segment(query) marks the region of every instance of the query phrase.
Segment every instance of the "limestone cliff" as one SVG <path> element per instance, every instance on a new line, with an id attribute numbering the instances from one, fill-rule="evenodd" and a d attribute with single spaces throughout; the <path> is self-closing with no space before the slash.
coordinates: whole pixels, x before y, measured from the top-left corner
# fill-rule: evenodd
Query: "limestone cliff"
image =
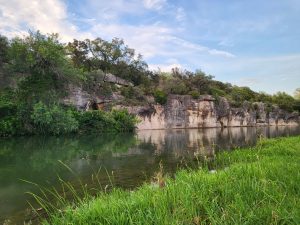
<path id="1" fill-rule="evenodd" d="M 226 98 L 222 97 L 216 100 L 212 96 L 204 95 L 197 99 L 193 99 L 190 95 L 169 95 L 165 105 L 153 104 L 153 101 L 149 101 L 149 106 L 123 106 L 124 97 L 116 93 L 109 97 L 98 96 L 94 94 L 88 93 L 80 88 L 76 87 L 71 89 L 69 96 L 64 100 L 64 104 L 73 105 L 82 110 L 94 109 L 105 110 L 105 105 L 110 105 L 117 109 L 126 108 L 130 113 L 134 114 L 139 118 L 140 122 L 137 126 L 139 130 L 154 129 L 194 128 L 223 127 L 254 126 L 283 125 L 299 125 L 299 117 L 298 113 L 289 113 L 282 110 L 275 106 L 270 107 L 261 102 L 251 103 L 245 102 L 242 107 L 236 108 L 231 106 L 229 102 Z"/>
<path id="2" fill-rule="evenodd" d="M 135 106 L 131 107 L 116 106 L 116 108 L 127 108 L 129 112 L 138 116 L 140 120 L 137 128 L 141 130 L 150 129 L 163 129 L 186 128 L 197 128 L 220 127 L 252 126 L 283 125 L 299 125 L 299 117 L 298 113 L 289 113 L 282 110 L 277 107 L 267 108 L 266 104 L 259 102 L 253 104 L 245 102 L 241 108 L 237 108 L 231 107 L 228 101 L 222 97 L 217 101 L 209 95 L 202 96 L 198 99 L 192 99 L 192 97 L 188 95 L 170 95 L 165 106 L 159 105 L 150 105 L 146 107 Z"/>

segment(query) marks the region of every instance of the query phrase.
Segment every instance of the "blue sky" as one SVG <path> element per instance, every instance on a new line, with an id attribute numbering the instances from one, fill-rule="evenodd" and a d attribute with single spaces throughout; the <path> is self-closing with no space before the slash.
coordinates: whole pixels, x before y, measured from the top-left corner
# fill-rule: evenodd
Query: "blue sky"
<path id="1" fill-rule="evenodd" d="M 159 69 L 166 71 L 174 67 L 191 70 L 200 69 L 219 80 L 243 86 L 248 86 L 257 91 L 265 91 L 269 93 L 274 93 L 278 91 L 285 91 L 292 94 L 296 88 L 300 87 L 300 0 L 254 0 L 250 1 L 234 0 L 115 0 L 106 1 L 98 0 L 83 0 L 79 1 L 71 0 L 0 0 L 0 33 L 8 36 L 23 35 L 29 30 L 39 30 L 46 33 L 56 32 L 60 33 L 62 41 L 77 39 L 100 37 L 108 40 L 114 37 L 123 38 L 128 45 L 134 48 L 143 55 L 151 69 Z"/>

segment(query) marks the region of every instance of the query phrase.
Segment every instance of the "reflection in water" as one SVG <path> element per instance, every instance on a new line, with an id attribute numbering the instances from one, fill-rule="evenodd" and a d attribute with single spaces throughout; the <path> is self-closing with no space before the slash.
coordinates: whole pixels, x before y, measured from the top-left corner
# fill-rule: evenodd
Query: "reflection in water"
<path id="1" fill-rule="evenodd" d="M 22 224 L 27 212 L 28 205 L 25 200 L 33 201 L 29 196 L 24 194 L 27 191 L 37 192 L 37 188 L 19 180 L 22 179 L 30 181 L 43 185 L 50 186 L 57 185 L 58 175 L 63 179 L 72 182 L 76 186 L 77 179 L 59 161 L 66 163 L 80 178 L 83 182 L 91 186 L 96 185 L 92 181 L 92 174 L 104 167 L 110 175 L 113 171 L 114 185 L 126 188 L 133 188 L 150 179 L 157 170 L 159 162 L 163 162 L 165 170 L 171 174 L 175 172 L 183 158 L 187 160 L 192 159 L 195 155 L 199 155 L 211 157 L 216 151 L 232 149 L 236 147 L 254 145 L 258 136 L 262 135 L 268 137 L 286 136 L 300 134 L 300 127 L 262 127 L 256 128 L 250 127 L 201 129 L 175 130 L 156 130 L 140 131 L 136 135 L 130 134 L 114 135 L 110 134 L 98 136 L 70 137 L 27 137 L 1 140 L 0 153 L 0 224 L 8 218 L 14 223 Z M 100 172 L 101 183 L 104 185 L 109 183 L 106 171 L 103 168 Z"/>

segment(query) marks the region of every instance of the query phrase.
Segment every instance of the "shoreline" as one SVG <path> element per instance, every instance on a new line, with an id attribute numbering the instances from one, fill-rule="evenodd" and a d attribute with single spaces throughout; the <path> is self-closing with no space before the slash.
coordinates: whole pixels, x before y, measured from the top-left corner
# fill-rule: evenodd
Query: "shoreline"
<path id="1" fill-rule="evenodd" d="M 191 224 L 203 224 L 210 223 L 215 224 L 272 223 L 300 223 L 300 194 L 298 186 L 300 179 L 300 136 L 295 137 L 275 138 L 261 141 L 254 147 L 248 147 L 229 152 L 218 153 L 215 159 L 216 171 L 210 171 L 203 166 L 196 170 L 181 170 L 176 173 L 175 180 L 161 175 L 160 179 L 164 181 L 164 186 L 145 184 L 133 191 L 114 189 L 110 194 L 101 193 L 97 196 L 83 201 L 75 206 L 66 206 L 64 210 L 50 214 L 49 223 L 44 220 L 44 224 L 92 224 L 99 223 L 122 224 L 134 224 L 139 222 L 145 224 L 174 224 L 178 223 Z"/>

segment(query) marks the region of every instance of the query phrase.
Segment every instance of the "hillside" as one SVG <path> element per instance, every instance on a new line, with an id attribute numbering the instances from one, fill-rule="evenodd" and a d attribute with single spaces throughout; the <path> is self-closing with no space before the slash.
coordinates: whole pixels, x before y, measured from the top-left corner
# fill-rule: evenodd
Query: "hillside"
<path id="1" fill-rule="evenodd" d="M 262 92 L 256 92 L 247 87 L 241 87 L 215 80 L 214 77 L 199 70 L 192 72 L 175 68 L 168 73 L 157 71 L 150 71 L 142 56 L 136 54 L 134 49 L 129 48 L 122 39 L 115 38 L 111 41 L 106 41 L 100 38 L 92 40 L 75 40 L 67 44 L 61 43 L 57 34 L 46 35 L 36 32 L 22 38 L 17 37 L 10 40 L 0 35 L 0 136 L 4 136 L 24 134 L 47 133 L 56 134 L 77 132 L 128 131 L 133 130 L 137 121 L 126 111 L 110 110 L 118 108 L 126 108 L 147 107 L 151 109 L 155 105 L 167 106 L 171 95 L 190 96 L 191 101 L 200 101 L 204 96 L 209 95 L 218 103 L 225 99 L 232 109 L 239 108 L 249 105 L 249 109 L 253 114 L 259 110 L 258 106 L 262 101 L 266 115 L 272 112 L 286 112 L 284 118 L 297 116 L 300 108 L 300 102 L 282 91 L 272 95 Z"/>

